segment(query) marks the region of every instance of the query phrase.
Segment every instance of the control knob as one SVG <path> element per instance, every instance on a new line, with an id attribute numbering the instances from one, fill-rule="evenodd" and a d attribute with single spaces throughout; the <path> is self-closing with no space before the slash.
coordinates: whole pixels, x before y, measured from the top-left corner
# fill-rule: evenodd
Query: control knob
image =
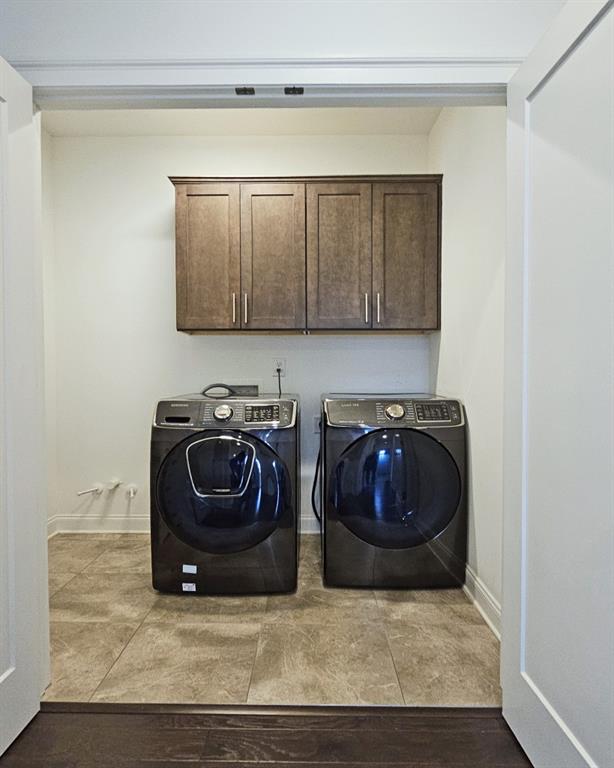
<path id="1" fill-rule="evenodd" d="M 394 420 L 402 419 L 405 415 L 405 409 L 402 405 L 398 404 L 390 404 L 385 409 L 385 413 L 388 418 Z"/>
<path id="2" fill-rule="evenodd" d="M 231 419 L 233 415 L 233 409 L 229 405 L 225 404 L 221 404 L 216 407 L 213 414 L 215 419 L 218 421 L 227 421 Z"/>

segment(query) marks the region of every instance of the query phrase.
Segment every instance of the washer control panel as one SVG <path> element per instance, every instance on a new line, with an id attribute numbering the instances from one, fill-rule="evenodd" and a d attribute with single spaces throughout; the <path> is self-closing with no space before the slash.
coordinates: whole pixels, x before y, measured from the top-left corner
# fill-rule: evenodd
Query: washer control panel
<path id="1" fill-rule="evenodd" d="M 252 429 L 269 428 L 280 429 L 292 427 L 296 424 L 298 402 L 293 399 L 265 399 L 251 400 L 234 398 L 221 400 L 205 399 L 166 400 L 158 403 L 154 421 L 154 426 L 181 428 L 217 428 L 223 427 L 242 429 Z"/>
<path id="2" fill-rule="evenodd" d="M 408 427 L 441 427 L 460 426 L 464 424 L 463 410 L 460 401 L 441 398 L 413 398 L 407 395 L 399 395 L 394 398 L 364 397 L 346 398 L 324 398 L 324 408 L 328 425 L 340 427 L 362 426 L 367 427 L 382 427 L 394 425 Z"/>

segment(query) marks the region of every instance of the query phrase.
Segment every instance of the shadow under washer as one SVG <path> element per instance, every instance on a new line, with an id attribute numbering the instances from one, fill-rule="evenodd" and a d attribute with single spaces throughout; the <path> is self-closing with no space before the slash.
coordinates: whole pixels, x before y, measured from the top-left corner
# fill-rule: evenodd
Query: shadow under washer
<path id="1" fill-rule="evenodd" d="M 396 588 L 459 587 L 465 582 L 467 539 L 466 454 L 465 413 L 460 401 L 428 395 L 396 395 L 325 395 L 322 399 L 321 445 L 322 467 L 321 499 L 324 583 L 330 586 Z"/>
<path id="2" fill-rule="evenodd" d="M 188 594 L 249 594 L 293 591 L 296 587 L 298 551 L 298 401 L 295 397 L 221 398 L 193 395 L 159 402 L 156 409 L 151 440 L 151 533 L 153 586 L 158 591 Z"/>

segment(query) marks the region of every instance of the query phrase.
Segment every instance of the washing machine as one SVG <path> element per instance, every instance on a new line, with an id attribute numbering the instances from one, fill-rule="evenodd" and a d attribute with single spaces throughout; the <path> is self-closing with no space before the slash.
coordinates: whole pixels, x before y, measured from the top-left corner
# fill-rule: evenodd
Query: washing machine
<path id="1" fill-rule="evenodd" d="M 153 586 L 158 591 L 188 594 L 243 594 L 289 592 L 296 588 L 298 551 L 299 517 L 298 469 L 299 465 L 299 401 L 295 396 L 217 397 L 190 395 L 160 401 L 156 408 L 151 437 L 151 538 Z"/>
<path id="2" fill-rule="evenodd" d="M 465 411 L 459 400 L 428 395 L 326 395 L 322 397 L 321 428 L 321 488 L 323 575 L 325 585 L 378 588 L 428 588 L 461 586 L 465 579 L 467 536 L 466 447 Z"/>

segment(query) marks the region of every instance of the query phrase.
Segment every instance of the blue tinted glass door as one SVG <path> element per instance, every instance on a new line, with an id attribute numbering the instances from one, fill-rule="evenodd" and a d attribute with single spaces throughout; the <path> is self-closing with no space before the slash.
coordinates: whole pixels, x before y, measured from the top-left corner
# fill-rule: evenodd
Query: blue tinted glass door
<path id="1" fill-rule="evenodd" d="M 212 553 L 225 553 L 238 552 L 254 546 L 270 536 L 277 527 L 290 495 L 290 480 L 288 470 L 274 451 L 259 439 L 242 433 L 220 432 L 191 437 L 174 447 L 162 465 L 156 483 L 157 500 L 162 517 L 170 529 L 181 541 L 200 550 Z"/>
<path id="2" fill-rule="evenodd" d="M 343 524 L 358 537 L 371 544 L 387 548 L 408 548 L 422 544 L 438 536 L 449 524 L 457 509 L 461 492 L 459 472 L 449 452 L 436 440 L 420 431 L 408 429 L 386 429 L 372 432 L 360 437 L 345 450 L 332 470 L 329 480 L 329 503 Z"/>

